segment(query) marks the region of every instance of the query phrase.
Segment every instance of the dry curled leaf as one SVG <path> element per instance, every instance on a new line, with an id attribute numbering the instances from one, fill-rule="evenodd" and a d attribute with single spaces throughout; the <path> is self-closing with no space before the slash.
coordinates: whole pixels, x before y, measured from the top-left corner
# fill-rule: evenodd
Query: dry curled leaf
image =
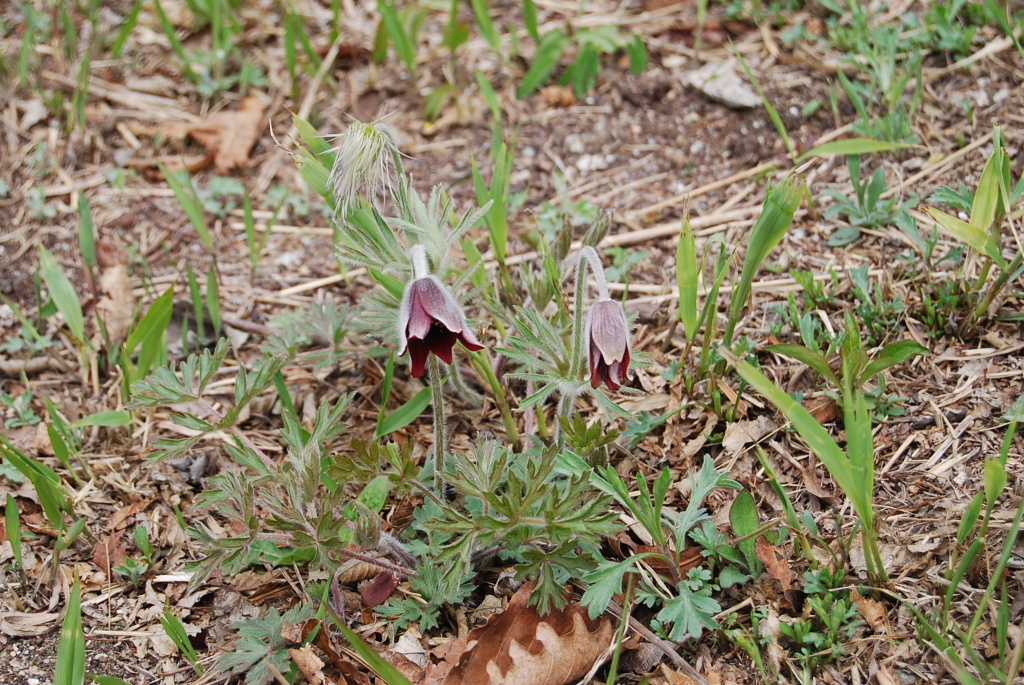
<path id="1" fill-rule="evenodd" d="M 167 140 L 182 139 L 187 136 L 208 148 L 217 174 L 225 174 L 234 169 L 244 167 L 249 159 L 249 152 L 257 140 L 263 126 L 264 118 L 264 107 L 256 96 L 248 96 L 243 98 L 238 109 L 217 112 L 195 123 L 174 122 L 161 128 L 161 132 Z"/>
<path id="2" fill-rule="evenodd" d="M 293 649 L 287 650 L 291 659 L 296 665 L 310 685 L 325 685 L 326 681 L 323 671 L 325 664 L 316 654 L 311 646 L 307 645 L 298 649 Z"/>
<path id="3" fill-rule="evenodd" d="M 442 660 L 429 664 L 424 683 L 432 685 L 563 685 L 581 678 L 605 654 L 614 633 L 609 619 L 590 620 L 584 608 L 574 603 L 541 616 L 536 608 L 528 606 L 533 583 L 526 583 L 512 598 L 506 610 L 489 618 L 486 623 L 435 652 Z"/>
<path id="4" fill-rule="evenodd" d="M 101 298 L 96 306 L 97 314 L 103 321 L 110 343 L 115 346 L 125 339 L 132 323 L 135 307 L 127 264 L 118 263 L 104 270 L 99 280 L 99 287 Z"/>
<path id="5" fill-rule="evenodd" d="M 56 626 L 61 617 L 61 613 L 39 613 L 9 612 L 0 615 L 0 633 L 14 637 L 32 637 L 44 634 Z"/>
<path id="6" fill-rule="evenodd" d="M 886 627 L 886 622 L 887 610 L 884 604 L 876 600 L 863 596 L 856 590 L 851 590 L 851 598 L 857 606 L 859 611 L 872 630 L 876 634 L 884 634 L 887 632 Z"/>
<path id="7" fill-rule="evenodd" d="M 766 569 L 771 576 L 780 582 L 783 591 L 789 591 L 794 587 L 797 577 L 790 567 L 790 561 L 779 548 L 767 541 L 762 535 L 755 540 L 755 553 L 759 560 L 764 564 Z"/>

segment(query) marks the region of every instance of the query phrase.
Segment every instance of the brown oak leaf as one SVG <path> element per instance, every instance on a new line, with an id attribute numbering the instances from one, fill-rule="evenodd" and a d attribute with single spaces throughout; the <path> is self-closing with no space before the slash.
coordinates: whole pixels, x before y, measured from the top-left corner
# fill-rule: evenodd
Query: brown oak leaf
<path id="1" fill-rule="evenodd" d="M 526 583 L 514 595 L 505 611 L 490 617 L 486 623 L 454 641 L 435 650 L 432 656 L 440 661 L 432 661 L 428 666 L 424 684 L 436 685 L 564 685 L 585 675 L 598 660 L 604 658 L 612 641 L 613 629 L 608 618 L 591 620 L 581 605 L 571 604 L 543 615 L 528 604 L 534 584 Z"/>
<path id="2" fill-rule="evenodd" d="M 260 100 L 253 95 L 242 98 L 239 109 L 216 112 L 195 123 L 182 123 L 165 126 L 163 130 L 165 137 L 171 139 L 188 136 L 208 148 L 212 157 L 215 169 L 218 174 L 225 174 L 236 168 L 243 168 L 249 160 L 249 152 L 256 142 L 264 124 L 264 108 Z"/>

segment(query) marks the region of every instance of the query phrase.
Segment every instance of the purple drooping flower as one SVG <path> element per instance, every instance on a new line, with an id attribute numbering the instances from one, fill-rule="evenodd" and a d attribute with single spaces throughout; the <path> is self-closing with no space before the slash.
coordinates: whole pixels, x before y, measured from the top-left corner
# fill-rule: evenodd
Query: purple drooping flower
<path id="1" fill-rule="evenodd" d="M 588 342 L 588 356 L 591 386 L 596 389 L 603 381 L 613 391 L 618 389 L 624 381 L 629 379 L 628 370 L 630 359 L 629 328 L 624 311 L 619 303 L 609 299 L 596 302 L 592 307 L 587 317 L 585 337 Z"/>
<path id="2" fill-rule="evenodd" d="M 431 352 L 449 365 L 452 361 L 452 350 L 457 341 L 473 352 L 484 348 L 468 326 L 459 304 L 439 279 L 433 276 L 424 276 L 409 283 L 404 292 L 399 315 L 399 333 L 400 343 L 398 354 L 403 356 L 408 348 L 412 364 L 412 375 L 418 378 L 424 375 L 427 358 Z"/>

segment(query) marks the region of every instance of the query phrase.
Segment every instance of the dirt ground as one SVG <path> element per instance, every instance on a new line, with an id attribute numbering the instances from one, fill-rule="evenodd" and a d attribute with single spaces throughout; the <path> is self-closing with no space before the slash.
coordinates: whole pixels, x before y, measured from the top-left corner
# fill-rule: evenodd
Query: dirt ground
<path id="1" fill-rule="evenodd" d="M 204 101 L 183 79 L 149 8 L 121 58 L 94 62 L 85 127 L 65 132 L 31 87 L 0 92 L 0 177 L 12 191 L 0 201 L 0 293 L 27 312 L 36 312 L 38 247 L 47 246 L 75 285 L 90 318 L 101 296 L 82 266 L 77 239 L 79 192 L 89 198 L 102 249 L 129 267 L 133 298 L 148 302 L 173 282 L 188 309 L 187 266 L 203 275 L 215 259 L 219 271 L 221 307 L 242 359 L 255 360 L 274 315 L 315 302 L 356 303 L 372 284 L 365 276 L 339 280 L 328 218 L 296 169 L 291 115 L 299 111 L 324 132 L 342 132 L 350 119 L 385 118 L 420 189 L 443 185 L 462 207 L 475 201 L 471 162 L 491 159 L 491 114 L 476 90 L 467 87 L 434 125 L 423 121 L 423 96 L 448 74 L 469 85 L 477 68 L 488 73 L 505 109 L 504 130 L 517 139 L 511 190 L 526 193 L 525 209 L 514 216 L 509 255 L 526 255 L 538 205 L 558 199 L 553 174 L 565 176 L 567 201 L 588 201 L 615 213 L 606 247 L 622 246 L 641 255 L 629 275 L 627 311 L 637 314 L 633 347 L 651 357 L 633 384 L 645 394 L 621 401 L 626 410 L 664 413 L 685 401 L 682 379 L 665 374 L 684 346 L 664 345 L 673 334 L 676 241 L 686 202 L 701 244 L 719 232 L 730 248 L 741 245 L 765 198 L 764 172 L 789 166 L 785 146 L 764 106 L 736 109 L 712 100 L 684 80 L 694 63 L 695 8 L 689 2 L 660 9 L 593 7 L 596 16 L 631 17 L 628 25 L 646 40 L 650 63 L 644 74 L 632 75 L 625 60 L 605 58 L 594 90 L 579 102 L 568 88 L 551 87 L 522 102 L 514 96 L 526 59 L 497 64 L 483 39 L 472 38 L 453 68 L 441 45 L 424 47 L 415 79 L 392 56 L 384 66 L 370 62 L 376 8 L 344 3 L 349 16 L 341 55 L 318 81 L 291 98 L 274 2 L 244 3 L 245 53 L 263 66 L 269 85 L 256 91 L 266 120 L 243 168 L 229 172 L 249 189 L 261 225 L 270 219 L 269 191 L 280 184 L 313 207 L 306 215 L 289 206 L 279 216 L 257 269 L 250 275 L 241 208 L 210 221 L 216 255 L 202 243 L 153 161 L 201 158 L 207 150 L 195 142 L 162 142 L 159 127 L 238 108 L 237 95 Z M 927 606 L 944 591 L 943 574 L 964 511 L 978 489 L 984 459 L 999 451 L 1007 412 L 1023 391 L 1021 322 L 993 321 L 962 336 L 931 336 L 920 321 L 920 275 L 898 258 L 915 247 L 895 226 L 868 231 L 850 246 L 829 247 L 828 238 L 843 222 L 824 218 L 827 187 L 850 193 L 849 171 L 841 158 L 814 159 L 802 169 L 814 195 L 759 275 L 741 333 L 759 341 L 796 342 L 794 331 L 771 332 L 788 293 L 799 289 L 788 271 L 836 272 L 835 298 L 852 301 L 849 270 L 866 264 L 884 296 L 905 298 L 900 328 L 931 350 L 930 356 L 894 369 L 885 391 L 904 399 L 902 416 L 890 416 L 875 429 L 883 554 L 898 593 L 914 606 Z M 75 499 L 97 537 L 80 541 L 60 557 L 63 584 L 77 571 L 83 579 L 88 670 L 141 684 L 224 681 L 223 673 L 199 679 L 163 634 L 158 619 L 166 604 L 177 607 L 205 664 L 233 643 L 232 623 L 293 602 L 301 574 L 294 568 L 257 569 L 189 591 L 182 568 L 198 553 L 175 519 L 212 521 L 192 504 L 204 478 L 219 472 L 228 456 L 213 446 L 181 465 L 146 463 L 151 441 L 173 428 L 163 414 L 122 429 L 91 429 L 82 449 L 98 476 Z M 864 162 L 884 167 L 895 196 L 927 198 L 939 186 L 977 183 L 997 123 L 1003 127 L 1016 178 L 1022 171 L 1024 64 L 1012 45 L 961 71 L 940 53 L 925 56 L 917 146 Z M 800 507 L 813 511 L 825 536 L 849 536 L 852 513 L 839 525 L 833 515 L 844 503 L 826 472 L 795 451 L 778 414 L 751 397 L 737 418 L 754 438 L 735 447 L 723 442 L 724 422 L 698 402 L 614 460 L 621 475 L 671 468 L 681 482 L 706 451 L 756 497 L 765 518 L 782 511 L 751 447 L 756 442 L 771 450 L 778 475 Z M 776 42 L 780 32 L 725 17 L 721 6 L 713 5 L 701 60 L 737 64 L 731 46 L 744 56 L 799 149 L 847 136 L 856 112 L 843 98 L 836 113 L 827 105 L 837 83 L 834 59 Z M 52 620 L 30 638 L 0 629 L 0 683 L 51 684 L 63 602 L 51 572 L 53 539 L 32 486 L 0 476 L 0 498 L 14 494 L 21 514 L 32 593 L 18 583 L 5 531 L 0 530 L 0 618 L 7 612 L 52 613 Z M 25 375 L 0 370 L 0 388 L 13 398 L 31 390 L 34 413 L 44 417 L 47 398 L 70 420 L 118 406 L 118 377 L 83 378 L 75 349 L 51 322 L 42 331 L 57 341 L 42 366 Z M 918 645 L 913 616 L 897 602 L 886 603 L 885 628 L 859 634 L 848 656 L 825 669 L 818 682 L 867 682 L 869 663 L 881 663 L 902 682 L 952 682 L 938 658 Z M 355 355 L 323 372 L 298 364 L 285 374 L 297 406 L 314 415 L 317 404 L 353 391 L 352 434 L 369 434 L 379 408 L 380 363 Z M 707 637 L 681 650 L 700 672 L 727 682 L 758 682 L 746 656 L 726 641 Z M 827 423 L 837 411 L 812 374 L 789 360 L 764 356 L 762 366 L 787 391 L 802 391 Z M 134 549 L 130 530 L 145 523 L 159 559 L 150 577 L 137 588 L 108 571 Z M 497 412 L 464 407 L 453 421 L 453 448 L 503 430 Z M 71 94 L 77 72 L 57 50 L 42 50 L 36 80 L 42 92 Z M 243 429 L 274 451 L 281 407 L 271 398 L 255 406 Z M 722 593 L 722 607 L 779 605 L 778 591 L 767 582 Z M 5 436 L 26 452 L 56 466 L 38 426 L 9 427 Z M 21 39 L 18 7 L 8 5 L 0 13 L 12 30 L 0 40 L 0 55 L 16 66 Z M 306 2 L 314 46 L 326 53 L 329 8 Z M 989 552 L 997 555 L 1017 505 L 995 510 Z M 1011 449 L 1008 503 L 1023 496 L 1019 438 Z M 430 425 L 414 424 L 399 434 L 425 456 L 432 439 Z M 0 336 L 9 341 L 21 330 L 11 307 L 0 307 Z M 115 27 L 133 3 L 104 3 L 103 20 Z M 1008 568 L 1019 590 L 1024 582 L 1024 548 L 1018 546 Z M 396 381 L 394 407 L 423 387 L 412 379 Z M 28 197 L 41 184 L 52 217 L 35 214 Z M 1019 316 L 1019 282 L 998 313 Z M 210 41 L 208 32 L 181 28 L 191 48 Z M 443 17 L 431 16 L 422 35 L 434 35 Z M 1024 602 L 1013 600 L 1010 621 L 1019 624 Z M 203 188 L 215 173 L 207 167 L 194 175 Z M 130 169 L 122 188 L 110 180 L 118 169 Z M 826 104 L 807 117 L 801 112 L 812 99 Z M 652 667 L 622 676 L 628 683 L 656 670 Z M 864 570 L 855 546 L 851 568 Z M 225 384 L 214 394 L 224 400 L 232 390 Z M 550 2 L 545 16 L 561 16 Z M 201 471 L 187 470 L 201 456 Z M 483 245 L 485 228 L 472 234 Z"/>

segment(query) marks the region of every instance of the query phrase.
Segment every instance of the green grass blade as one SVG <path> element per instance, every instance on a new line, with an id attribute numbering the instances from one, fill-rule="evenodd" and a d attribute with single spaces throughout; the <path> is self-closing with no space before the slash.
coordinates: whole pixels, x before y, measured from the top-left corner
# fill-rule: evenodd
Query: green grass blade
<path id="1" fill-rule="evenodd" d="M 832 371 L 826 359 L 819 353 L 804 346 L 791 344 L 778 344 L 765 347 L 766 351 L 792 358 L 809 366 L 837 386 L 841 385 L 838 379 Z"/>
<path id="2" fill-rule="evenodd" d="M 85 323 L 80 301 L 72 284 L 52 254 L 45 247 L 40 246 L 39 251 L 40 271 L 58 311 L 64 316 L 70 331 L 78 343 L 83 345 L 87 343 L 85 332 Z"/>
<path id="3" fill-rule="evenodd" d="M 5 524 L 7 537 L 11 545 L 13 555 L 20 573 L 24 571 L 24 564 L 22 552 L 22 539 L 20 525 L 20 513 L 15 498 L 11 493 L 7 493 L 5 505 Z"/>
<path id="4" fill-rule="evenodd" d="M 214 335 L 220 335 L 222 330 L 221 311 L 216 265 L 211 263 L 210 269 L 208 273 L 206 286 L 206 304 L 209 315 L 213 325 L 213 331 Z"/>
<path id="5" fill-rule="evenodd" d="M 70 428 L 80 428 L 94 426 L 108 427 L 129 425 L 131 422 L 131 416 L 129 412 L 112 410 L 101 412 L 84 417 L 70 424 Z"/>
<path id="6" fill-rule="evenodd" d="M 834 141 L 817 146 L 806 152 L 797 159 L 798 164 L 811 157 L 819 156 L 820 157 L 833 155 L 856 156 L 881 152 L 885 152 L 913 147 L 913 145 L 906 143 L 901 143 L 858 138 Z"/>
<path id="7" fill-rule="evenodd" d="M 159 620 L 167 635 L 177 647 L 183 656 L 200 676 L 204 674 L 204 669 L 198 660 L 197 654 L 180 619 L 166 608 Z"/>
<path id="8" fill-rule="evenodd" d="M 481 33 L 493 49 L 500 52 L 501 42 L 500 35 L 494 25 L 490 16 L 487 0 L 470 0 L 477 23 Z"/>
<path id="9" fill-rule="evenodd" d="M 407 401 L 398 409 L 383 420 L 375 432 L 375 439 L 403 428 L 419 417 L 430 403 L 431 397 L 431 389 L 427 387 L 422 389 L 415 395 Z"/>
<path id="10" fill-rule="evenodd" d="M 54 678 L 54 685 L 83 685 L 85 676 L 85 662 L 86 658 L 84 633 L 81 612 L 81 583 L 76 574 L 68 602 L 58 645 Z"/>
<path id="11" fill-rule="evenodd" d="M 777 131 L 782 139 L 791 159 L 796 160 L 796 150 L 789 135 L 784 123 L 776 110 L 766 96 L 758 80 L 749 67 L 739 50 L 734 46 L 734 51 L 756 91 L 761 99 Z"/>
<path id="12" fill-rule="evenodd" d="M 197 81 L 197 74 L 192 70 L 188 59 L 185 53 L 184 48 L 176 33 L 176 29 L 165 12 L 159 0 L 154 0 L 154 5 L 162 28 L 168 40 L 172 50 L 180 60 L 182 72 L 193 82 Z"/>
<path id="13" fill-rule="evenodd" d="M 84 263 L 85 263 L 91 271 L 96 269 L 96 254 L 95 231 L 91 207 L 84 193 L 80 191 L 78 204 L 80 224 L 79 225 L 79 244 Z"/>
<path id="14" fill-rule="evenodd" d="M 544 35 L 540 40 L 534 56 L 534 61 L 524 77 L 517 92 L 517 98 L 524 101 L 546 82 L 556 67 L 568 43 L 568 39 L 559 31 L 555 30 Z"/>
<path id="15" fill-rule="evenodd" d="M 679 308 L 678 317 L 682 323 L 687 340 L 692 341 L 696 332 L 697 324 L 697 306 L 698 266 L 695 239 L 689 220 L 685 218 L 682 223 L 677 253 L 676 275 L 679 294 Z"/>
<path id="16" fill-rule="evenodd" d="M 932 207 L 925 207 L 924 211 L 934 220 L 940 229 L 963 242 L 978 253 L 986 255 L 1000 266 L 1005 266 L 1005 261 L 997 245 L 992 244 L 986 231 L 981 228 Z"/>
<path id="17" fill-rule="evenodd" d="M 777 386 L 749 363 L 738 358 L 730 351 L 720 347 L 719 351 L 732 365 L 744 381 L 775 405 L 792 424 L 802 438 L 834 478 L 841 489 L 849 496 L 856 491 L 858 486 L 848 457 L 820 423 L 787 393 Z"/>
<path id="18" fill-rule="evenodd" d="M 803 182 L 796 176 L 791 174 L 769 190 L 761 213 L 752 229 L 739 281 L 732 294 L 729 316 L 723 339 L 726 344 L 730 344 L 739 318 L 750 292 L 754 276 L 771 251 L 782 239 L 792 223 L 794 215 L 806 192 Z"/>
<path id="19" fill-rule="evenodd" d="M 127 40 L 133 33 L 143 6 L 145 0 L 136 0 L 135 4 L 121 28 L 116 39 L 111 48 L 113 58 L 116 59 L 120 57 L 125 44 Z"/>
<path id="20" fill-rule="evenodd" d="M 197 198 L 192 183 L 190 174 L 186 171 L 181 172 L 181 178 L 166 168 L 163 164 L 158 164 L 160 169 L 190 221 L 197 232 L 200 238 L 209 250 L 213 251 L 214 247 L 213 240 L 206 222 L 204 209 Z"/>
<path id="21" fill-rule="evenodd" d="M 393 666 L 386 661 L 354 632 L 349 629 L 341 622 L 336 620 L 336 625 L 355 650 L 371 670 L 389 685 L 412 685 L 409 681 Z"/>
<path id="22" fill-rule="evenodd" d="M 406 66 L 410 73 L 414 72 L 416 60 L 415 47 L 411 39 L 400 21 L 395 4 L 386 2 L 386 0 L 377 0 L 378 8 L 381 14 L 384 28 L 388 37 L 394 46 L 399 57 Z"/>

